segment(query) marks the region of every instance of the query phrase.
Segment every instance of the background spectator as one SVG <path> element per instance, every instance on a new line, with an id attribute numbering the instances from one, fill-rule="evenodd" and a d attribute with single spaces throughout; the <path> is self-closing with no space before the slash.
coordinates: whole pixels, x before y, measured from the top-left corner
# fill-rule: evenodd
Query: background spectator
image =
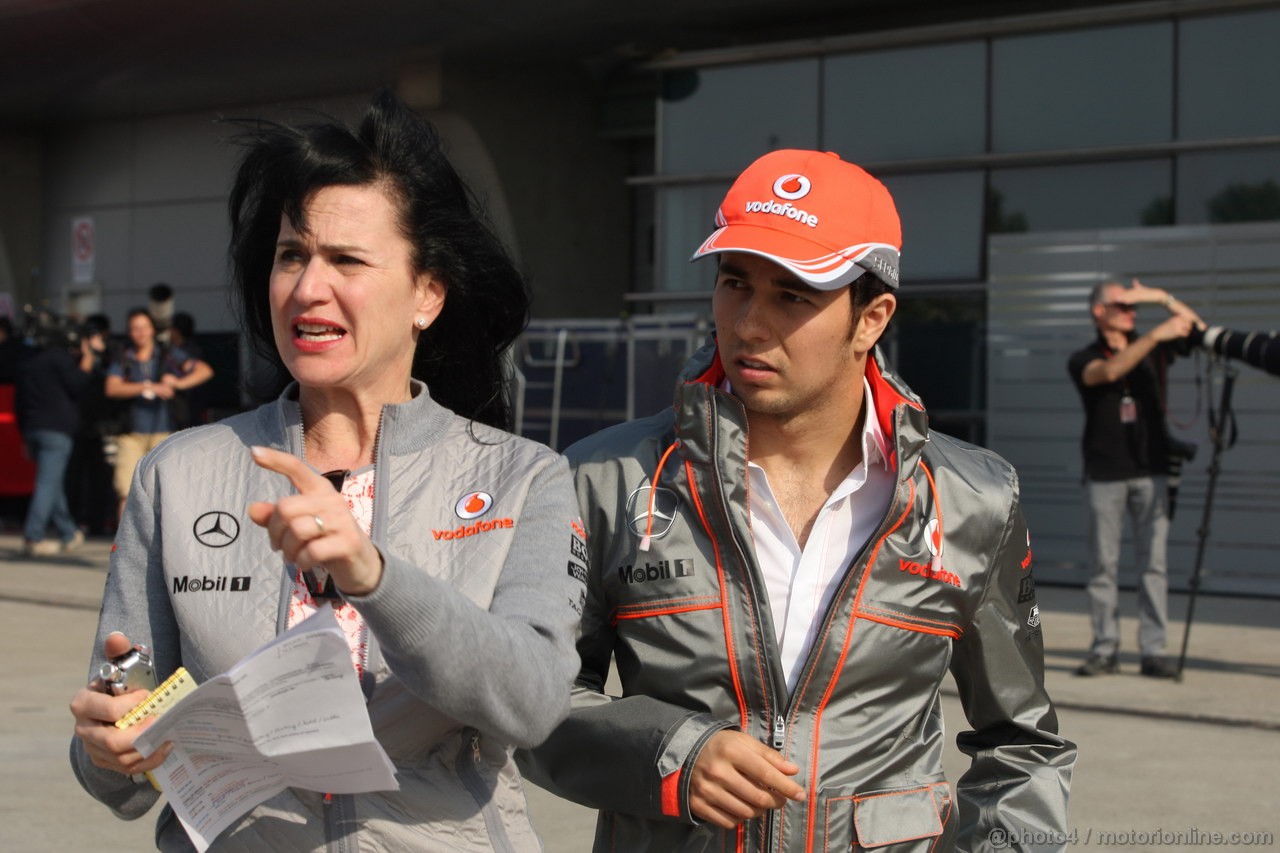
<path id="1" fill-rule="evenodd" d="M 64 337 L 52 335 L 49 340 L 37 340 L 37 350 L 19 365 L 15 411 L 26 454 L 37 466 L 35 486 L 24 525 L 24 552 L 29 556 L 47 556 L 78 547 L 84 539 L 69 510 L 64 487 L 64 478 L 72 451 L 81 395 L 86 387 L 93 364 L 93 354 L 88 341 L 81 338 L 78 345 L 78 364 Z M 46 539 L 45 534 L 51 522 L 60 538 Z"/>

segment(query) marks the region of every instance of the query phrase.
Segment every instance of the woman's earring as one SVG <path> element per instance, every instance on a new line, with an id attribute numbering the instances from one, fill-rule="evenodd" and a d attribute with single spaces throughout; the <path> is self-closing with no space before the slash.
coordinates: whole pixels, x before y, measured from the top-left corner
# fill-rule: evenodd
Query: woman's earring
<path id="1" fill-rule="evenodd" d="M 421 330 L 426 328 L 427 324 L 426 318 L 421 317 L 416 318 L 416 326 Z"/>

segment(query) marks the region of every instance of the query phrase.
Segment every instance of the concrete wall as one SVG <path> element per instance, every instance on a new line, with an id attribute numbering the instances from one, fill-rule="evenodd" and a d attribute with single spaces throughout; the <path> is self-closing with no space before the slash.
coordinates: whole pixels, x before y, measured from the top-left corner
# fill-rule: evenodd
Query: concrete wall
<path id="1" fill-rule="evenodd" d="M 1082 584 L 1087 580 L 1086 518 L 1081 483 L 1082 405 L 1065 369 L 1069 355 L 1093 339 L 1095 332 L 1086 308 L 1091 289 L 1099 281 L 1136 276 L 1185 300 L 1209 323 L 1244 331 L 1280 329 L 1280 223 L 1175 227 L 992 236 L 990 243 L 988 319 L 988 445 L 1019 468 L 1025 512 L 1032 534 L 1039 578 Z M 1223 455 L 1205 560 L 1205 590 L 1280 596 L 1280 524 L 1280 499 L 1274 487 L 1280 472 L 1280 379 L 1241 364 L 1233 398 L 1241 439 Z M 1175 361 L 1168 372 L 1168 413 L 1171 434 L 1200 444 L 1195 461 L 1186 464 L 1168 544 L 1171 586 L 1184 589 L 1193 565 L 1208 484 L 1209 444 L 1206 407 L 1218 405 L 1220 384 L 1205 381 L 1207 357 Z M 1168 314 L 1162 308 L 1148 307 L 1139 311 L 1138 330 L 1147 330 Z M 1121 570 L 1122 583 L 1135 581 L 1130 547 L 1126 544 Z"/>
<path id="2" fill-rule="evenodd" d="M 35 297 L 34 283 L 41 262 L 40 237 L 41 198 L 40 183 L 41 164 L 39 140 L 34 134 L 0 134 L 0 220 L 0 293 L 9 293 L 17 307 Z"/>
<path id="3" fill-rule="evenodd" d="M 624 182 L 628 172 L 628 151 L 623 143 L 601 138 L 601 94 L 594 82 L 576 70 L 548 64 L 513 74 L 510 69 L 488 69 L 482 66 L 446 68 L 443 89 L 444 106 L 465 116 L 483 139 L 497 169 L 517 233 L 519 256 L 533 288 L 535 317 L 615 317 L 624 306 L 622 296 L 631 288 L 631 196 Z"/>
<path id="4" fill-rule="evenodd" d="M 146 290 L 159 280 L 175 286 L 177 308 L 194 314 L 202 331 L 231 331 L 235 324 L 226 299 L 226 199 L 237 150 L 225 141 L 233 129 L 215 122 L 216 110 L 177 115 L 77 124 L 49 133 L 43 154 L 42 201 L 9 229 L 0 217 L 0 233 L 20 234 L 24 225 L 39 221 L 42 263 L 38 291 L 56 310 L 105 311 L 118 328 L 130 306 L 146 304 Z M 599 137 L 592 82 L 570 71 L 547 68 L 526 72 L 455 69 L 446 72 L 439 102 L 422 111 L 437 123 L 453 161 L 488 207 L 497 232 L 508 242 L 532 282 L 537 316 L 587 316 L 617 313 L 629 284 L 629 193 L 625 186 L 626 150 Z M 73 218 L 91 216 L 96 232 L 94 275 L 90 285 L 73 285 L 71 231 Z M 328 98 L 308 104 L 343 118 L 357 118 L 368 94 Z M 230 116 L 290 115 L 269 106 L 226 109 Z"/>

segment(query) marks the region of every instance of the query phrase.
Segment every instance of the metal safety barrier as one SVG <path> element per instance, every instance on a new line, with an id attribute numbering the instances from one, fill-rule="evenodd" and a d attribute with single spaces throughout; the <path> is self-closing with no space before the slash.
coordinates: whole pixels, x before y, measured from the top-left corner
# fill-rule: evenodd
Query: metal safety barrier
<path id="1" fill-rule="evenodd" d="M 602 428 L 662 409 L 671 404 L 673 383 L 681 366 L 709 337 L 710 321 L 705 314 L 638 315 L 619 319 L 573 319 L 532 321 L 513 349 L 515 432 L 544 442 L 557 450 Z"/>

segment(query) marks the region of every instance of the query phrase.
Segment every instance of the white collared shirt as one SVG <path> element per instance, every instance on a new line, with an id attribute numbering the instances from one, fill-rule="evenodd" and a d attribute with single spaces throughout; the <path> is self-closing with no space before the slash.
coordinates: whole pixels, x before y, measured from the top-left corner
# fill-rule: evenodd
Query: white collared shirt
<path id="1" fill-rule="evenodd" d="M 763 572 L 777 640 L 789 692 L 793 692 L 823 617 L 846 569 L 877 528 L 887 511 L 895 486 L 895 477 L 890 467 L 887 440 L 877 418 L 869 383 L 864 379 L 864 427 L 862 433 L 862 460 L 830 495 L 816 517 L 803 551 L 777 503 L 763 468 L 749 461 L 750 513 L 756 556 Z"/>

